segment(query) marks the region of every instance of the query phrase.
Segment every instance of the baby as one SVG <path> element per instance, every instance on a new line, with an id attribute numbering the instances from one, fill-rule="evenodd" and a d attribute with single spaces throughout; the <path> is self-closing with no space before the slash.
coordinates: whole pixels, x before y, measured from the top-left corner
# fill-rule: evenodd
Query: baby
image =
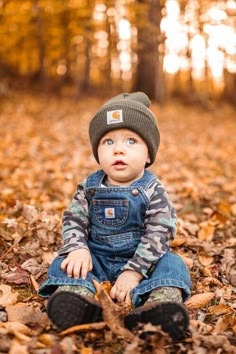
<path id="1" fill-rule="evenodd" d="M 133 308 L 125 319 L 125 324 L 128 329 L 132 330 L 145 323 L 158 325 L 173 338 L 181 338 L 188 327 L 188 315 L 182 303 L 190 294 L 191 282 L 189 272 L 181 258 L 170 251 L 170 243 L 176 234 L 176 213 L 163 185 L 156 175 L 146 169 L 154 163 L 160 140 L 160 135 L 155 116 L 149 108 L 150 101 L 146 94 L 139 92 L 129 94 L 125 92 L 109 100 L 98 110 L 90 123 L 89 132 L 92 149 L 95 158 L 100 166 L 99 170 L 91 174 L 78 186 L 72 202 L 64 213 L 62 230 L 64 243 L 50 267 L 47 281 L 40 287 L 39 294 L 45 297 L 50 296 L 47 307 L 48 316 L 58 328 L 63 329 L 79 324 L 102 321 L 102 308 L 94 298 L 95 290 L 92 280 L 103 281 L 110 281 L 112 285 L 110 295 L 113 300 L 119 302 L 131 300 Z"/>

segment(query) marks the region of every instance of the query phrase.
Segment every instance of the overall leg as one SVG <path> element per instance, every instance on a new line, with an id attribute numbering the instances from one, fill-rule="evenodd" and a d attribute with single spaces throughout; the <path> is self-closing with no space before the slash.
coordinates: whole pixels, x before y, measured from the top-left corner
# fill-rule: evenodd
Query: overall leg
<path id="1" fill-rule="evenodd" d="M 98 321 L 102 321 L 102 309 L 99 303 L 94 299 L 95 289 L 93 282 L 94 279 L 100 282 L 106 280 L 105 270 L 96 257 L 92 255 L 93 261 L 93 270 L 87 274 L 87 279 L 68 277 L 66 272 L 61 269 L 61 264 L 64 258 L 58 257 L 55 259 L 49 269 L 48 275 L 48 279 L 42 286 L 39 291 L 40 295 L 46 297 L 50 296 L 47 306 L 47 312 L 50 319 L 58 328 L 65 329 L 75 325 L 94 322 Z"/>
<path id="2" fill-rule="evenodd" d="M 154 325 L 160 325 L 165 332 L 169 333 L 170 336 L 177 339 L 182 337 L 188 326 L 189 321 L 187 312 L 181 302 L 187 298 L 190 294 L 191 281 L 189 272 L 186 266 L 180 257 L 173 253 L 169 252 L 161 258 L 153 272 L 149 278 L 142 281 L 131 293 L 132 301 L 136 308 L 126 317 L 125 322 L 127 328 L 132 329 L 138 326 L 138 325 L 150 322 Z"/>

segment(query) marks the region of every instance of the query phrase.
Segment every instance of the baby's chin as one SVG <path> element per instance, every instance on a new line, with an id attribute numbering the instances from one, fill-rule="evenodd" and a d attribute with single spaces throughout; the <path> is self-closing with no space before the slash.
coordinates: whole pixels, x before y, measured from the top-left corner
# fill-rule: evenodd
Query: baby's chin
<path id="1" fill-rule="evenodd" d="M 123 176 L 119 178 L 112 178 L 108 177 L 107 180 L 109 184 L 119 186 L 124 186 L 122 187 L 128 186 L 132 183 L 137 180 L 143 176 L 143 173 L 142 175 L 125 177 Z"/>

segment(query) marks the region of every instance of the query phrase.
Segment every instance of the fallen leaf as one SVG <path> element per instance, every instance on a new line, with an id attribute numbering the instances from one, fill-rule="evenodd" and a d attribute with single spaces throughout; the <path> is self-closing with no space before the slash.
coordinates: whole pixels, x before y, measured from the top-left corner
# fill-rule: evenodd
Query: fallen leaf
<path id="1" fill-rule="evenodd" d="M 21 268 L 22 268 L 27 271 L 34 275 L 40 272 L 42 266 L 33 258 L 29 258 L 29 259 L 22 264 L 21 263 Z"/>
<path id="2" fill-rule="evenodd" d="M 236 203 L 235 203 L 231 205 L 231 213 L 234 215 L 236 215 Z"/>
<path id="3" fill-rule="evenodd" d="M 235 312 L 233 308 L 230 306 L 224 304 L 220 304 L 218 305 L 214 305 L 209 307 L 208 309 L 209 313 L 216 315 L 221 315 Z"/>
<path id="4" fill-rule="evenodd" d="M 1 323 L 0 324 L 0 328 L 5 328 L 9 333 L 13 334 L 18 332 L 26 335 L 30 335 L 31 334 L 31 330 L 25 325 L 19 322 L 3 322 Z"/>
<path id="5" fill-rule="evenodd" d="M 232 286 L 236 286 L 236 262 L 235 264 L 231 266 L 228 277 L 229 277 L 230 282 Z"/>
<path id="6" fill-rule="evenodd" d="M 33 275 L 30 274 L 30 280 L 33 287 L 36 292 L 38 292 L 40 286 L 33 276 Z"/>
<path id="7" fill-rule="evenodd" d="M 30 282 L 29 277 L 29 275 L 22 267 L 18 265 L 14 271 L 9 274 L 6 274 L 2 275 L 6 282 L 12 284 L 19 284 L 17 285 L 24 284 L 28 284 L 28 286 Z"/>
<path id="8" fill-rule="evenodd" d="M 204 222 L 200 224 L 200 228 L 198 232 L 198 239 L 202 241 L 212 241 L 214 236 L 215 226 L 206 222 Z"/>
<path id="9" fill-rule="evenodd" d="M 73 326 L 67 329 L 60 332 L 60 336 L 61 334 L 62 336 L 78 332 L 82 332 L 96 330 L 100 330 L 106 327 L 108 325 L 104 322 L 99 322 L 95 323 L 84 324 Z"/>
<path id="10" fill-rule="evenodd" d="M 14 338 L 11 343 L 10 350 L 9 348 L 9 353 L 7 354 L 29 354 L 28 348 L 27 345 L 21 343 L 18 339 Z"/>
<path id="11" fill-rule="evenodd" d="M 207 293 L 197 294 L 192 296 L 184 303 L 187 308 L 192 309 L 199 309 L 204 307 L 215 297 L 215 293 L 211 292 L 205 292 Z"/>
<path id="12" fill-rule="evenodd" d="M 199 254 L 198 258 L 199 258 L 200 263 L 204 266 L 208 266 L 213 263 L 214 259 L 214 257 L 212 256 L 210 256 L 206 254 Z"/>
<path id="13" fill-rule="evenodd" d="M 185 242 L 185 238 L 183 237 L 177 237 L 171 242 L 170 246 L 176 248 L 174 247 L 178 247 L 184 244 Z"/>
<path id="14" fill-rule="evenodd" d="M 1 284 L 0 287 L 0 305 L 4 307 L 11 305 L 13 305 L 17 303 L 18 295 L 19 295 L 17 291 L 12 292 L 12 288 L 11 287 L 7 285 Z"/>
<path id="15" fill-rule="evenodd" d="M 8 306 L 6 307 L 6 311 L 8 315 L 8 321 L 18 321 L 25 324 L 39 324 L 44 325 L 47 323 L 49 323 L 48 320 L 46 313 L 42 313 L 42 312 L 39 307 L 40 306 L 34 306 L 23 303 L 17 303 L 16 305 L 12 306 Z"/>
<path id="16" fill-rule="evenodd" d="M 215 285 L 221 287 L 223 287 L 223 283 L 222 283 L 217 279 L 213 277 L 208 277 L 204 278 L 202 282 L 204 286 L 205 285 Z"/>
<path id="17" fill-rule="evenodd" d="M 112 286 L 110 282 L 111 281 L 104 281 L 101 283 L 97 283 L 99 282 L 94 281 L 94 285 L 96 289 L 95 299 L 98 301 L 99 301 L 99 298 L 98 293 L 100 289 L 101 286 L 103 290 L 106 294 L 108 294 L 109 296 Z"/>
<path id="18" fill-rule="evenodd" d="M 55 335 L 50 334 L 46 333 L 45 333 L 38 335 L 38 341 L 42 344 L 47 347 L 50 347 L 55 343 L 56 339 Z"/>
<path id="19" fill-rule="evenodd" d="M 108 282 L 103 283 L 99 283 L 93 280 L 97 293 L 98 298 L 103 310 L 103 317 L 104 321 L 111 330 L 112 332 L 128 341 L 132 341 L 135 337 L 134 334 L 127 329 L 124 324 L 124 316 L 128 313 L 130 309 L 131 303 L 126 303 L 119 305 L 114 303 L 106 290 L 110 288 L 107 283 Z"/>
<path id="20" fill-rule="evenodd" d="M 195 320 L 191 319 L 190 321 L 190 325 L 196 327 L 199 331 L 201 333 L 210 333 L 212 332 L 214 328 L 213 326 L 203 322 L 199 320 Z"/>
<path id="21" fill-rule="evenodd" d="M 228 327 L 232 326 L 233 320 L 233 319 L 232 315 L 227 314 L 219 318 L 217 322 L 213 331 L 213 334 L 221 334 L 227 330 L 228 328 Z"/>

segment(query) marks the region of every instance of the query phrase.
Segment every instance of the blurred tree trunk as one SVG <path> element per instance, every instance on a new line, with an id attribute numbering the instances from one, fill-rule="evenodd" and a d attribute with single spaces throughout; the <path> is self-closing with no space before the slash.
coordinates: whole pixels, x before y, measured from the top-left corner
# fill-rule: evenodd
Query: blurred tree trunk
<path id="1" fill-rule="evenodd" d="M 79 96 L 81 92 L 86 92 L 90 87 L 91 60 L 91 53 L 92 43 L 91 39 L 93 38 L 92 34 L 94 30 L 92 22 L 92 19 L 94 7 L 94 1 L 90 1 L 89 4 L 90 5 L 84 4 L 80 7 L 80 11 L 78 13 L 78 17 L 79 25 L 81 29 L 81 33 L 83 38 L 82 42 L 76 46 L 75 51 L 75 60 L 76 66 L 75 79 L 74 79 L 76 86 L 76 95 Z"/>
<path id="2" fill-rule="evenodd" d="M 164 102 L 165 92 L 165 86 L 164 77 L 162 69 L 162 61 L 158 49 L 160 38 L 160 30 L 161 12 L 162 6 L 161 1 L 153 0 L 149 1 L 145 0 L 138 0 L 140 7 L 137 18 L 138 36 L 138 50 L 137 48 L 138 60 L 137 71 L 136 90 L 144 91 L 149 97 L 160 102 Z"/>
<path id="3" fill-rule="evenodd" d="M 44 69 L 45 51 L 45 47 L 43 37 L 43 33 L 42 14 L 42 10 L 39 4 L 39 0 L 33 0 L 32 9 L 33 11 L 36 30 L 36 36 L 38 45 L 39 57 L 39 66 L 38 70 L 34 75 L 35 78 L 39 79 L 43 79 L 44 75 Z"/>
<path id="4" fill-rule="evenodd" d="M 224 91 L 223 96 L 232 103 L 236 106 L 236 74 L 234 73 L 230 73 L 226 70 L 225 69 L 224 74 L 225 87 Z"/>

